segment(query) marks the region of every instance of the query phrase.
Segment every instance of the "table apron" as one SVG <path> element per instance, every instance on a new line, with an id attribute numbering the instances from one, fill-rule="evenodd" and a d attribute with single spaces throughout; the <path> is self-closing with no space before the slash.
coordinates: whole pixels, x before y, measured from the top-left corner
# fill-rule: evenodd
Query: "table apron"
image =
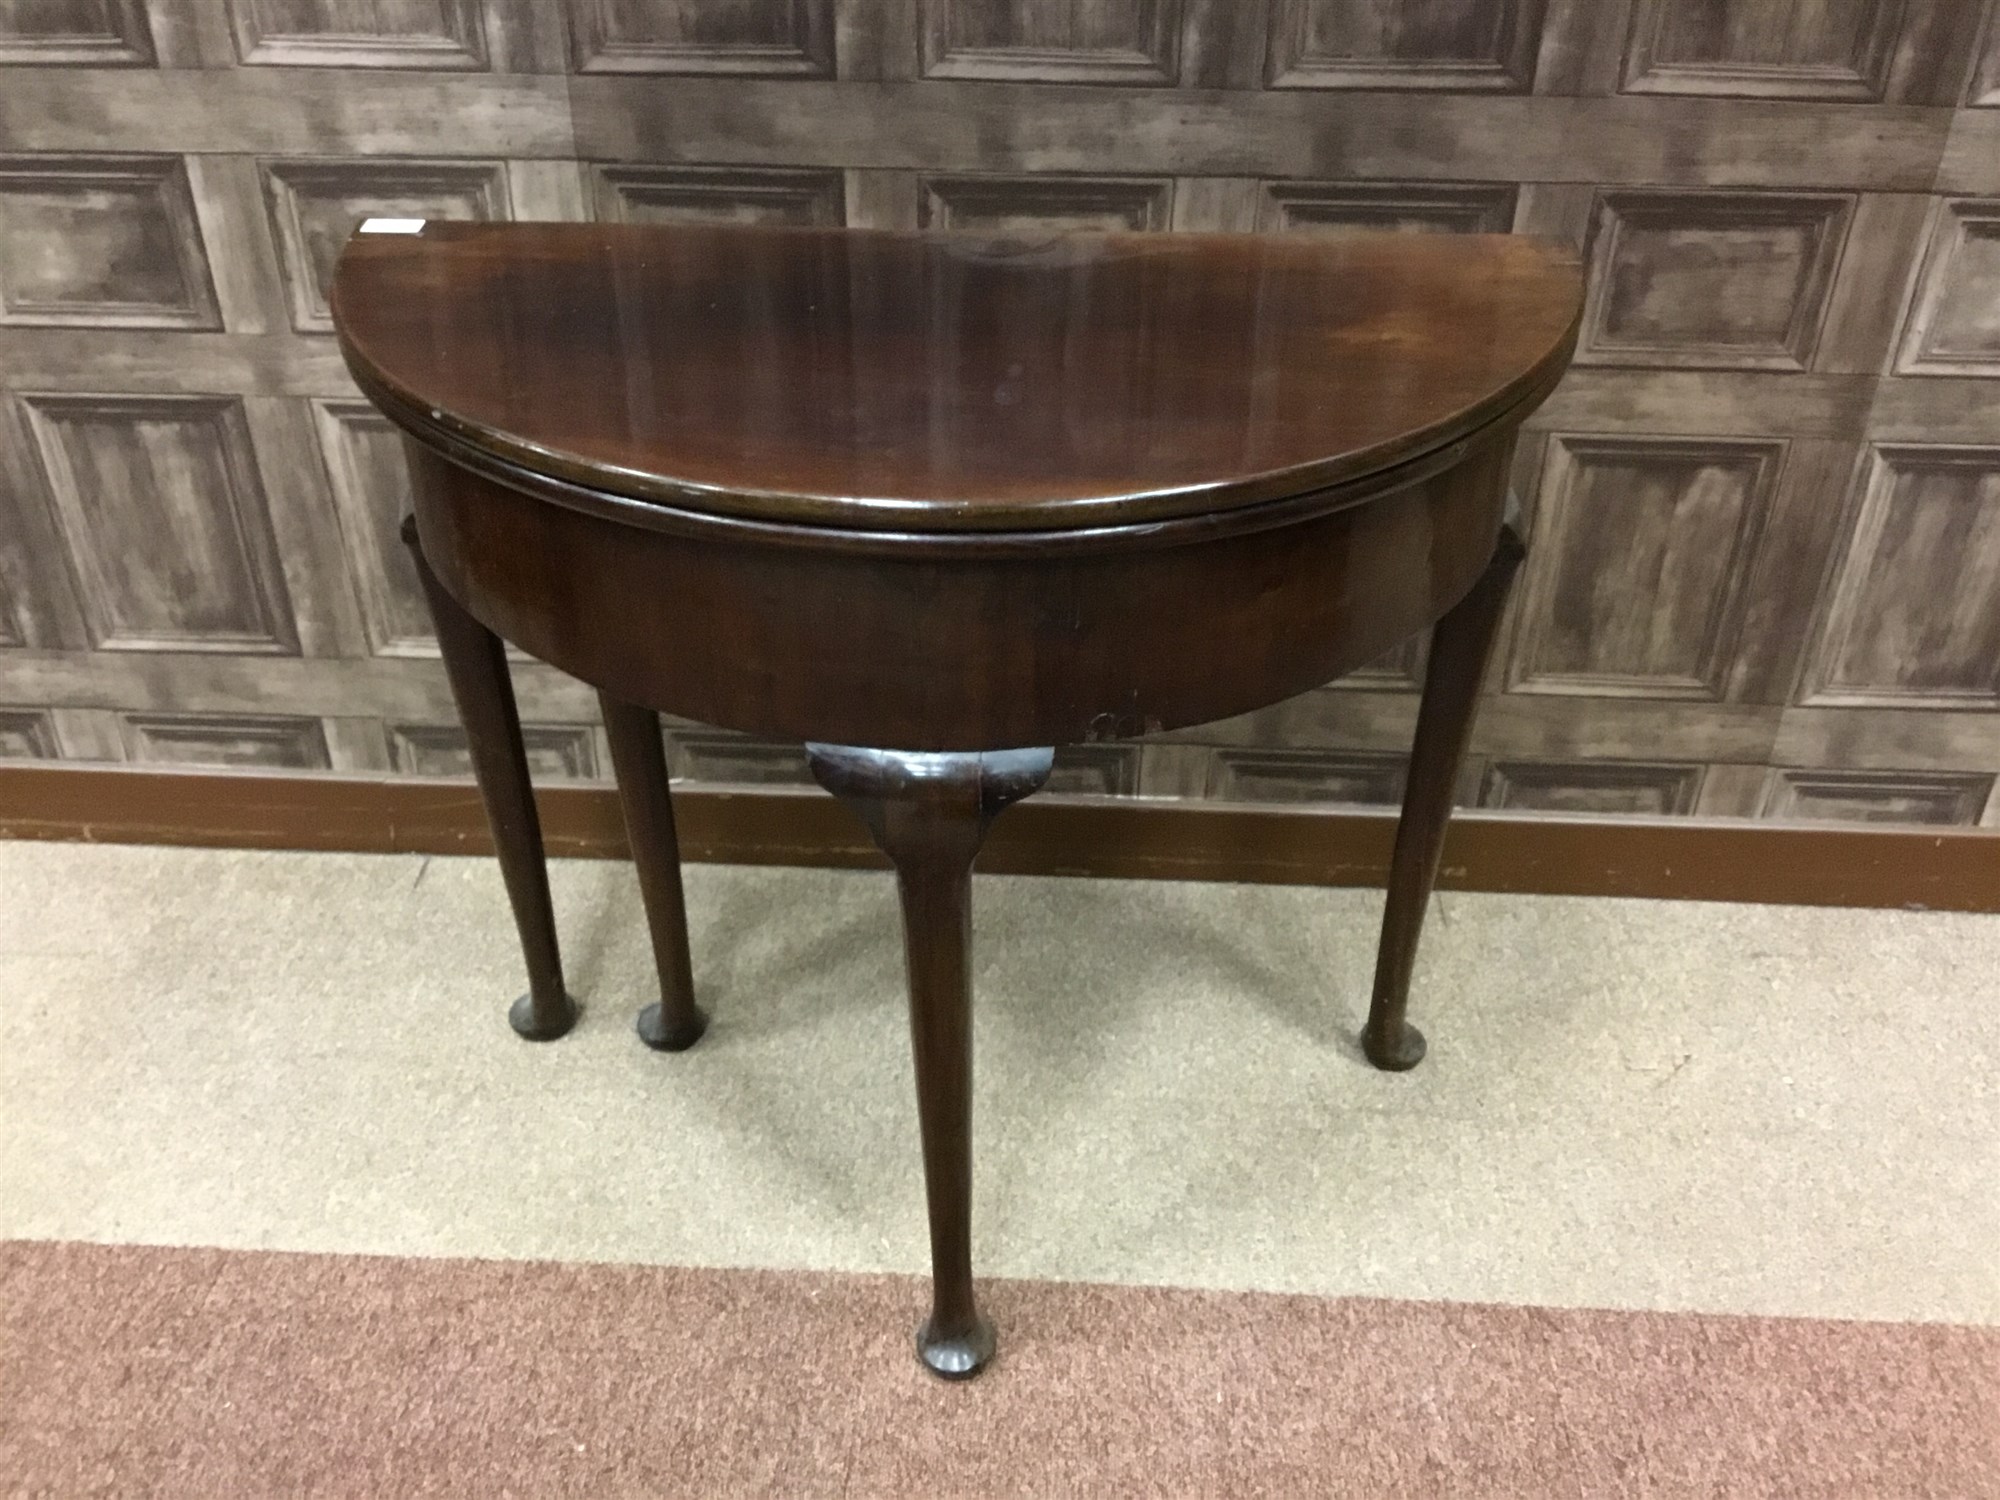
<path id="1" fill-rule="evenodd" d="M 464 469 L 415 439 L 407 441 L 422 546 L 441 583 L 477 618 L 522 649 L 626 701 L 752 735 L 920 751 L 951 751 L 1073 744 L 1186 727 L 1265 707 L 1365 665 L 1432 623 L 1464 596 L 1492 554 L 1503 513 L 1514 430 L 1478 436 L 1457 465 L 1360 504 L 1329 509 L 1288 524 L 1191 543 L 1167 544 L 1135 527 L 1132 544 L 1077 554 L 956 556 L 921 550 L 816 548 L 655 532 L 551 502 Z"/>

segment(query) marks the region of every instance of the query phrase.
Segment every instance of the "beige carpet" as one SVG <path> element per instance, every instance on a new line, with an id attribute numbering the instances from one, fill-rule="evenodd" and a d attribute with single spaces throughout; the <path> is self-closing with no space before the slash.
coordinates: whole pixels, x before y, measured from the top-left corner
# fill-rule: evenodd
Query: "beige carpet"
<path id="1" fill-rule="evenodd" d="M 854 1414 L 784 1394 L 730 1419 L 812 1424 L 848 1467 L 818 1487 L 744 1468 L 688 1469 L 680 1493 L 1036 1493 L 1135 1493 L 1131 1456 L 1102 1436 L 1218 1388 L 1242 1391 L 1252 1448 L 1217 1450 L 1177 1417 L 1157 1433 L 1165 1493 L 1522 1493 L 1525 1474 L 1580 1493 L 1993 1494 L 1993 1338 L 2000 1311 L 2000 921 L 1974 916 L 1446 896 L 1428 935 L 1413 1005 L 1433 1048 L 1413 1075 L 1375 1074 L 1349 1042 L 1364 1002 L 1379 896 L 1337 891 L 994 878 L 980 881 L 977 1258 L 995 1289 L 1003 1355 L 968 1400 L 1079 1414 L 1033 1453 L 1001 1443 L 1002 1421 L 963 1428 L 948 1465 L 853 1482 Z M 212 1493 L 216 1474 L 275 1485 L 257 1455 L 289 1440 L 210 1401 L 254 1367 L 265 1389 L 340 1371 L 338 1407 L 364 1414 L 432 1379 L 429 1436 L 390 1442 L 352 1484 L 321 1467 L 319 1492 L 452 1491 L 485 1489 L 463 1444 L 491 1444 L 527 1396 L 499 1366 L 393 1358 L 380 1311 L 537 1355 L 534 1378 L 601 1405 L 602 1470 L 524 1455 L 520 1493 L 668 1493 L 621 1380 L 667 1389 L 732 1361 L 941 1411 L 906 1354 L 915 1288 L 824 1274 L 920 1271 L 924 1242 L 891 884 L 879 875 L 692 867 L 688 877 L 698 986 L 717 1023 L 693 1053 L 653 1055 L 629 1031 L 652 987 L 633 878 L 620 864 L 563 863 L 554 874 L 571 981 L 589 1008 L 577 1033 L 548 1047 L 519 1043 L 501 1017 L 521 980 L 496 872 L 485 862 L 0 843 L 0 1238 L 316 1252 L 304 1259 L 23 1245 L 9 1254 L 0 1377 L 0 1474 L 28 1492 Z M 489 1268 L 355 1255 L 613 1263 L 524 1269 L 535 1306 L 514 1307 Z M 1292 1464 L 1362 1464 L 1359 1489 L 1304 1488 Z M 222 1436 L 164 1461 L 159 1424 L 198 1422 Z M 332 1408 L 288 1452 L 343 1452 Z M 697 1267 L 633 1294 L 619 1265 Z M 1527 1359 L 1532 1373 L 1467 1405 L 1462 1391 Z M 1682 1410 L 1695 1387 L 1738 1393 L 1704 1418 Z M 1448 1325 L 1463 1369 L 1446 1381 L 1434 1356 Z M 798 1343 L 783 1330 L 823 1302 L 821 1333 Z M 1509 1424 L 1547 1422 L 1550 1442 L 1501 1440 Z M 256 1330 L 277 1317 L 310 1335 L 274 1345 Z M 1402 1411 L 1395 1437 L 1370 1438 L 1374 1409 Z M 615 1344 L 595 1369 L 581 1325 Z M 766 1293 L 744 1267 L 790 1270 Z"/>

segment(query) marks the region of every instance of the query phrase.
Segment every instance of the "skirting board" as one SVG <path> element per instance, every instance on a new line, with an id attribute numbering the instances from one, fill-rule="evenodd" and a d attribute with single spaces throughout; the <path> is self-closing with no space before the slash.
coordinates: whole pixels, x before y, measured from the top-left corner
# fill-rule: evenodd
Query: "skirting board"
<path id="1" fill-rule="evenodd" d="M 2000 912 L 2000 832 L 1680 819 L 1601 819 L 1465 811 L 1452 822 L 1438 884 L 1446 889 Z M 491 848 L 477 792 L 465 782 L 39 765 L 0 765 L 0 837 L 281 849 L 480 854 Z M 983 872 L 1336 885 L 1379 885 L 1385 881 L 1396 820 L 1389 811 L 1254 807 L 1129 799 L 1050 799 L 1023 803 L 996 822 L 979 863 Z M 708 862 L 880 867 L 885 864 L 847 809 L 816 791 L 683 789 L 674 796 L 683 857 Z M 558 785 L 538 792 L 548 852 L 569 857 L 624 857 L 627 852 L 615 791 L 607 786 Z"/>

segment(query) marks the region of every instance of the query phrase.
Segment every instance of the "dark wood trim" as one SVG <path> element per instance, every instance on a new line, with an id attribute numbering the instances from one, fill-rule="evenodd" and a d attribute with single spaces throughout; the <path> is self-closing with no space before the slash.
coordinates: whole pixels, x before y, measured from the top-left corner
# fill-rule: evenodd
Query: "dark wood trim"
<path id="1" fill-rule="evenodd" d="M 1504 892 L 2000 911 L 2000 832 L 1699 820 L 1587 819 L 1467 811 L 1451 824 L 1439 888 Z M 0 765 L 0 837 L 255 848 L 479 854 L 491 849 L 479 796 L 469 782 L 65 766 Z M 1337 885 L 1381 885 L 1387 877 L 1394 813 L 1101 799 L 1024 802 L 995 824 L 978 864 L 984 872 Z M 683 789 L 674 796 L 683 857 L 694 861 L 887 868 L 858 820 L 818 791 Z M 612 787 L 553 786 L 538 792 L 548 851 L 568 857 L 625 857 L 625 833 Z"/>
<path id="2" fill-rule="evenodd" d="M 16 763 L 0 766 L 0 837 L 227 847 L 491 855 L 492 845 L 479 792 L 471 781 Z M 674 800 L 683 858 L 698 861 L 886 866 L 858 823 L 833 800 L 816 791 L 676 791 Z M 547 851 L 552 856 L 625 858 L 629 852 L 616 790 L 608 785 L 558 785 L 536 790 Z"/>

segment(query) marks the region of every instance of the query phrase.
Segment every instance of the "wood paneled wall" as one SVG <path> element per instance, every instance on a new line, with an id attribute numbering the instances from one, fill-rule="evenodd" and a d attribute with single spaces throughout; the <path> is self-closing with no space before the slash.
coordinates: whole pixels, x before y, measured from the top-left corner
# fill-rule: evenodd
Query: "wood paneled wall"
<path id="1" fill-rule="evenodd" d="M 433 0 L 0 0 L 0 755 L 424 774 L 462 772 L 465 755 L 395 524 L 405 504 L 397 444 L 347 381 L 329 335 L 323 284 L 340 241 L 360 216 L 720 219 L 887 225 L 1534 233 L 1577 245 L 1591 271 L 1579 366 L 1533 423 L 1517 464 L 1533 542 L 1462 790 L 1465 800 L 1508 809 L 2000 823 L 2000 25 L 1997 0 Z M 1260 801 L 1397 797 L 1422 657 L 1417 644 L 1351 680 L 1239 721 L 1068 756 L 1058 784 L 1072 791 Z M 588 691 L 544 666 L 518 666 L 537 771 L 590 779 L 608 768 Z M 797 749 L 670 725 L 675 769 L 701 781 L 792 782 L 804 776 Z"/>

